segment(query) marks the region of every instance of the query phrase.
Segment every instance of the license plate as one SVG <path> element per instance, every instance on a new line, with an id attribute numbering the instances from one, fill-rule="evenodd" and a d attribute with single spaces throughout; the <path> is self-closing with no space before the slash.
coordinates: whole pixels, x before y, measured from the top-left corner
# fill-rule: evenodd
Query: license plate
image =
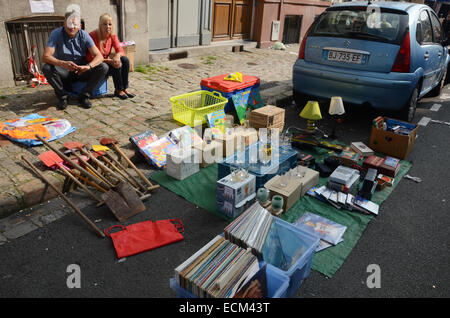
<path id="1" fill-rule="evenodd" d="M 361 53 L 353 53 L 349 52 L 337 51 L 329 50 L 331 51 L 328 51 L 327 59 L 331 61 L 336 61 L 348 63 L 361 64 L 362 62 L 363 54 Z"/>

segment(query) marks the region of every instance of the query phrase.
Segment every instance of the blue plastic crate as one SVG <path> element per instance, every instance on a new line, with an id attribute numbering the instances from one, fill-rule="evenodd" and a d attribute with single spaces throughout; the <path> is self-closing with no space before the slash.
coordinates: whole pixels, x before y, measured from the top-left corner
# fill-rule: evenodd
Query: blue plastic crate
<path id="1" fill-rule="evenodd" d="M 258 142 L 251 145 L 246 148 L 245 155 L 240 158 L 240 155 L 236 153 L 223 159 L 222 161 L 218 163 L 218 180 L 230 174 L 231 172 L 231 166 L 236 166 L 236 162 L 240 159 L 244 162 L 245 167 L 248 168 L 248 172 L 256 176 L 256 190 L 264 186 L 264 184 L 276 175 L 282 172 L 297 167 L 297 152 L 293 149 L 285 149 L 279 151 L 279 157 L 275 158 L 265 166 L 261 162 L 253 163 L 256 155 L 258 159 L 261 142 Z"/>
<path id="2" fill-rule="evenodd" d="M 266 275 L 268 291 L 268 298 L 284 298 L 289 284 L 289 278 L 277 269 L 271 265 L 267 263 L 266 271 Z M 191 293 L 187 291 L 178 284 L 175 278 L 170 278 L 170 285 L 171 289 L 175 291 L 177 298 L 199 298 Z M 260 267 L 264 266 L 264 262 L 260 263 Z"/>
<path id="3" fill-rule="evenodd" d="M 75 82 L 71 84 L 72 91 L 69 92 L 69 95 L 77 97 L 82 91 L 86 85 L 88 83 L 80 81 Z M 108 92 L 107 83 L 107 79 L 105 78 L 94 91 L 92 96 L 90 97 L 97 97 L 105 94 Z"/>
<path id="4" fill-rule="evenodd" d="M 262 251 L 263 259 L 264 261 L 268 262 L 268 265 L 273 265 L 276 270 L 289 278 L 289 286 L 286 292 L 286 297 L 291 297 L 299 288 L 303 280 L 309 276 L 313 257 L 320 240 L 318 237 L 299 228 L 289 223 L 278 218 L 274 218 L 274 222 L 270 230 L 269 235 L 270 235 L 272 231 L 276 230 L 279 237 L 279 241 L 281 245 L 281 249 L 285 256 L 293 259 L 292 263 L 287 269 L 279 267 L 279 264 L 273 264 L 268 259 L 268 254 L 274 254 L 274 249 L 269 244 L 267 239 Z M 297 255 L 300 250 L 302 252 L 300 256 Z"/>
<path id="5" fill-rule="evenodd" d="M 230 92 L 226 92 L 222 91 L 202 85 L 201 86 L 201 90 L 206 90 L 212 92 L 216 91 L 220 93 L 224 97 L 228 99 L 228 101 L 226 105 L 225 106 L 224 111 L 227 113 L 232 111 L 235 110 L 234 103 L 232 97 L 237 94 L 243 93 L 246 94 L 250 94 L 251 91 L 255 89 L 259 88 L 260 84 L 258 83 L 251 86 L 241 89 Z"/>

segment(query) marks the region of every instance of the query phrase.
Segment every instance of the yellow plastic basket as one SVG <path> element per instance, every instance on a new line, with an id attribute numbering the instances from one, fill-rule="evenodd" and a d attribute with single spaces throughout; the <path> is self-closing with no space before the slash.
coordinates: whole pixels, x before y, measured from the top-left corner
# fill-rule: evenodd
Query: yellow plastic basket
<path id="1" fill-rule="evenodd" d="M 217 91 L 211 92 L 203 90 L 192 92 L 169 98 L 172 104 L 172 109 L 173 119 L 185 125 L 189 125 L 193 128 L 195 125 L 206 124 L 206 114 L 225 109 L 225 105 L 228 101 L 228 99 L 224 97 Z"/>

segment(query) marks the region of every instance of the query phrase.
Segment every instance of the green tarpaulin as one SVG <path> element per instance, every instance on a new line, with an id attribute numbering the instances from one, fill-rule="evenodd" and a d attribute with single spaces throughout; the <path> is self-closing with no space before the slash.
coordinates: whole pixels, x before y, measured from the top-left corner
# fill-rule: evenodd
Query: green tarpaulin
<path id="1" fill-rule="evenodd" d="M 301 215 L 307 211 L 317 214 L 348 227 L 343 237 L 344 241 L 335 246 L 330 247 L 314 254 L 312 268 L 331 278 L 341 266 L 356 244 L 367 226 L 374 216 L 337 208 L 309 196 L 305 195 L 292 207 L 281 216 L 282 219 L 291 223 L 295 222 Z M 176 180 L 166 175 L 165 171 L 159 171 L 153 174 L 151 178 L 162 186 L 184 198 L 194 204 L 210 212 L 223 218 L 228 219 L 223 215 L 216 211 L 216 183 L 218 176 L 217 164 L 214 164 L 183 180 Z M 392 187 L 387 187 L 381 191 L 376 191 L 372 198 L 373 202 L 380 204 L 387 198 L 396 186 L 411 167 L 411 163 L 407 161 L 401 161 L 401 167 L 396 177 Z M 317 161 L 321 162 L 328 155 L 327 151 L 321 149 L 316 152 L 312 153 Z M 325 185 L 328 178 L 320 178 L 319 185 Z"/>

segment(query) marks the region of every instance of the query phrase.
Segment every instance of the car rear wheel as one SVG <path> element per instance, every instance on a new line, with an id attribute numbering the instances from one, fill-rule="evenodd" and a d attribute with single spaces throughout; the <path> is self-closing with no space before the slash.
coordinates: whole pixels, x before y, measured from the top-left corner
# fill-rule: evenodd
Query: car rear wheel
<path id="1" fill-rule="evenodd" d="M 410 97 L 407 102 L 401 110 L 399 114 L 400 119 L 405 121 L 412 122 L 413 119 L 416 111 L 417 104 L 419 92 L 419 88 L 415 87 Z"/>

